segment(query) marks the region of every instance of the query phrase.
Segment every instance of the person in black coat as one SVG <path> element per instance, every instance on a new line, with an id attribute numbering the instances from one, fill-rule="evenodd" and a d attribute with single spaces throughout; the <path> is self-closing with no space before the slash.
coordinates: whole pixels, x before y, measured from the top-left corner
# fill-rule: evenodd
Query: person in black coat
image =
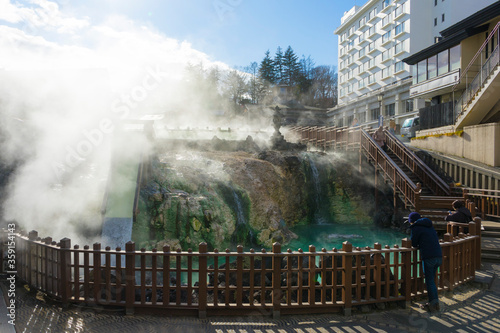
<path id="1" fill-rule="evenodd" d="M 465 206 L 463 202 L 459 200 L 455 200 L 452 204 L 452 206 L 454 210 L 454 212 L 450 211 L 448 216 L 444 217 L 446 221 L 454 222 L 467 223 L 472 221 L 472 215 L 470 211 Z"/>
<path id="2" fill-rule="evenodd" d="M 423 267 L 429 302 L 421 306 L 423 308 L 432 312 L 439 311 L 440 306 L 439 305 L 438 293 L 434 278 L 438 268 L 442 263 L 442 252 L 438 237 L 430 219 L 421 217 L 419 213 L 413 211 L 409 216 L 412 246 L 419 248 L 421 258 L 423 263 Z"/>

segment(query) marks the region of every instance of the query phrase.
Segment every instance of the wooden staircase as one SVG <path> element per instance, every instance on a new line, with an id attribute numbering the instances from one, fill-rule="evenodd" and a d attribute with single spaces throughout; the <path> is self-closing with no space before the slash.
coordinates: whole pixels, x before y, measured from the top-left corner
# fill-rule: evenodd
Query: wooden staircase
<path id="1" fill-rule="evenodd" d="M 296 132 L 300 137 L 301 142 L 323 149 L 332 149 L 359 150 L 360 154 L 360 166 L 362 155 L 366 158 L 368 162 L 374 166 L 377 174 L 381 174 L 386 182 L 392 184 L 394 191 L 394 196 L 399 198 L 407 209 L 419 212 L 423 216 L 431 219 L 436 229 L 442 231 L 447 231 L 447 223 L 444 219 L 452 208 L 453 200 L 464 200 L 464 196 L 454 196 L 448 183 L 447 184 L 436 174 L 410 149 L 392 134 L 386 131 L 386 142 L 388 149 L 384 150 L 377 144 L 366 130 L 358 128 L 351 129 L 330 127 L 309 127 L 295 126 L 292 130 Z M 500 222 L 498 225 L 486 223 L 485 230 L 483 234 L 483 259 L 500 261 Z M 467 204 L 474 218 L 476 211 L 476 203 L 468 200 Z"/>
<path id="2" fill-rule="evenodd" d="M 500 262 L 500 222 L 483 221 L 484 230 L 481 234 L 482 238 L 482 249 L 481 258 L 486 261 L 495 262 Z"/>

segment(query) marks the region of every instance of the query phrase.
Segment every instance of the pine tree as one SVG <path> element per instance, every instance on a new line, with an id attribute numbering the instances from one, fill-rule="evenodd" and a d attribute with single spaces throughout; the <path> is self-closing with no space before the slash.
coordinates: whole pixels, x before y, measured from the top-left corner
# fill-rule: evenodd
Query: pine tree
<path id="1" fill-rule="evenodd" d="M 282 71 L 282 83 L 286 84 L 290 86 L 294 86 L 299 82 L 297 82 L 299 77 L 300 71 L 300 65 L 298 61 L 298 56 L 294 52 L 290 45 L 288 47 L 283 56 L 282 61 L 283 66 Z"/>
<path id="2" fill-rule="evenodd" d="M 269 49 L 265 54 L 264 58 L 261 62 L 260 66 L 258 70 L 258 75 L 261 80 L 270 84 L 275 84 L 276 82 L 276 78 L 274 64 L 273 60 L 271 59 Z"/>
<path id="3" fill-rule="evenodd" d="M 275 83 L 277 84 L 281 84 L 284 82 L 282 82 L 284 74 L 283 72 L 284 68 L 283 63 L 283 53 L 281 47 L 278 47 L 277 51 L 276 51 L 273 63 L 274 63 L 275 79 Z"/>

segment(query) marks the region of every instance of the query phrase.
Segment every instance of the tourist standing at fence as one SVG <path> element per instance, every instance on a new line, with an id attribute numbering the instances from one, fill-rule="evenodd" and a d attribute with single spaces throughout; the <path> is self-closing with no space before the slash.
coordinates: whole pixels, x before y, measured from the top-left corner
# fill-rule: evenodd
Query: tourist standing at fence
<path id="1" fill-rule="evenodd" d="M 386 137 L 384 131 L 383 126 L 381 126 L 374 132 L 373 137 L 374 140 L 385 152 L 386 148 Z"/>
<path id="2" fill-rule="evenodd" d="M 472 221 L 472 215 L 469 209 L 466 208 L 464 202 L 459 200 L 455 200 L 452 204 L 454 211 L 449 211 L 449 215 L 445 217 L 445 221 L 464 223 L 468 223 Z"/>
<path id="3" fill-rule="evenodd" d="M 421 258 L 423 263 L 423 267 L 429 302 L 420 306 L 422 308 L 432 312 L 439 311 L 439 302 L 437 288 L 435 281 L 435 275 L 439 266 L 442 264 L 442 252 L 438 237 L 430 219 L 421 217 L 419 213 L 413 211 L 409 216 L 411 234 L 412 246 L 419 248 Z"/>

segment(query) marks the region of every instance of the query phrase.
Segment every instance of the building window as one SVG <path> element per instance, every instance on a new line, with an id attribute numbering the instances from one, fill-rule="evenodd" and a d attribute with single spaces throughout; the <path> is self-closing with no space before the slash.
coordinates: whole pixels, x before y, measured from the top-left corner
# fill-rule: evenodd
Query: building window
<path id="1" fill-rule="evenodd" d="M 460 62 L 461 52 L 460 45 L 457 45 L 449 50 L 450 52 L 450 71 L 461 68 L 460 67 Z"/>
<path id="2" fill-rule="evenodd" d="M 368 52 L 372 52 L 370 51 L 374 50 L 375 46 L 375 42 L 371 42 L 373 43 L 368 44 L 367 49 L 368 47 Z"/>
<path id="3" fill-rule="evenodd" d="M 383 69 L 382 70 L 382 78 L 387 78 L 391 76 L 392 74 L 391 68 L 393 67 L 387 67 Z"/>
<path id="4" fill-rule="evenodd" d="M 352 123 L 353 125 L 354 115 L 351 115 L 347 117 L 347 124 L 351 125 Z"/>
<path id="5" fill-rule="evenodd" d="M 433 56 L 427 59 L 427 79 L 431 79 L 437 76 L 437 56 Z"/>
<path id="6" fill-rule="evenodd" d="M 442 22 L 446 21 L 445 20 L 445 15 L 443 12 L 442 17 Z"/>
<path id="7" fill-rule="evenodd" d="M 364 55 L 365 57 L 366 49 L 365 47 L 363 48 L 359 51 L 359 58 L 363 57 Z"/>
<path id="8" fill-rule="evenodd" d="M 385 114 L 387 117 L 391 117 L 395 115 L 395 103 L 393 103 L 391 104 L 385 105 Z"/>
<path id="9" fill-rule="evenodd" d="M 366 113 L 364 112 L 362 112 L 357 114 L 358 122 L 358 123 L 362 124 L 362 123 L 366 122 Z"/>
<path id="10" fill-rule="evenodd" d="M 382 20 L 382 27 L 384 27 L 388 24 L 389 24 L 391 19 L 391 15 L 389 14 L 385 16 Z"/>
<path id="11" fill-rule="evenodd" d="M 439 1 L 435 0 L 434 2 L 434 6 L 437 6 L 437 2 Z"/>
<path id="12" fill-rule="evenodd" d="M 366 16 L 364 17 L 360 20 L 359 21 L 359 25 L 360 29 L 364 24 L 365 26 L 366 20 Z"/>
<path id="13" fill-rule="evenodd" d="M 403 32 L 404 30 L 404 22 L 402 22 L 402 23 L 396 26 L 395 29 L 395 35 L 397 35 Z"/>
<path id="14" fill-rule="evenodd" d="M 384 61 L 388 60 L 391 56 L 391 54 L 390 49 L 387 50 L 382 53 L 382 61 Z"/>
<path id="15" fill-rule="evenodd" d="M 366 84 L 364 85 L 369 85 L 375 82 L 375 77 L 372 73 L 372 75 L 370 75 L 363 79 L 364 81 L 365 79 Z"/>
<path id="16" fill-rule="evenodd" d="M 380 112 L 380 110 L 378 107 L 370 110 L 371 120 L 377 120 L 379 116 Z"/>
<path id="17" fill-rule="evenodd" d="M 395 63 L 394 68 L 395 73 L 399 72 L 404 70 L 404 63 L 403 61 L 399 61 Z"/>
<path id="18" fill-rule="evenodd" d="M 404 45 L 404 41 L 402 42 L 401 42 L 395 45 L 394 50 L 396 55 L 397 54 L 398 54 L 404 51 L 405 51 Z"/>
<path id="19" fill-rule="evenodd" d="M 391 0 L 383 0 L 382 4 L 382 8 L 386 8 L 390 4 Z"/>
<path id="20" fill-rule="evenodd" d="M 408 99 L 405 104 L 406 108 L 405 106 L 405 110 L 408 114 L 408 112 L 412 112 L 414 109 L 414 103 L 413 99 Z"/>
<path id="21" fill-rule="evenodd" d="M 437 18 L 434 18 L 434 26 L 437 26 Z"/>
<path id="22" fill-rule="evenodd" d="M 383 35 L 382 38 L 382 43 L 384 43 L 388 41 L 390 39 L 391 35 L 391 31 L 389 31 Z"/>
<path id="23" fill-rule="evenodd" d="M 374 7 L 372 11 L 369 12 L 368 16 L 368 20 L 369 20 L 373 19 L 376 15 L 378 11 L 377 12 L 377 7 Z"/>
<path id="24" fill-rule="evenodd" d="M 417 82 L 422 82 L 426 80 L 427 68 L 427 61 L 426 59 L 421 61 L 417 64 Z"/>
<path id="25" fill-rule="evenodd" d="M 437 55 L 437 75 L 439 76 L 448 72 L 449 72 L 449 61 L 448 63 L 449 52 L 450 51 L 446 50 L 441 52 Z"/>
<path id="26" fill-rule="evenodd" d="M 371 26 L 373 27 L 370 27 L 368 31 L 368 35 L 371 36 L 375 34 L 376 30 L 375 31 L 375 26 Z"/>
<path id="27" fill-rule="evenodd" d="M 395 16 L 396 17 L 397 17 L 403 13 L 404 5 L 405 4 L 402 4 L 400 5 L 396 8 L 394 12 Z"/>
<path id="28" fill-rule="evenodd" d="M 358 41 L 358 43 L 360 43 L 365 40 L 365 33 L 363 33 L 359 36 Z"/>

